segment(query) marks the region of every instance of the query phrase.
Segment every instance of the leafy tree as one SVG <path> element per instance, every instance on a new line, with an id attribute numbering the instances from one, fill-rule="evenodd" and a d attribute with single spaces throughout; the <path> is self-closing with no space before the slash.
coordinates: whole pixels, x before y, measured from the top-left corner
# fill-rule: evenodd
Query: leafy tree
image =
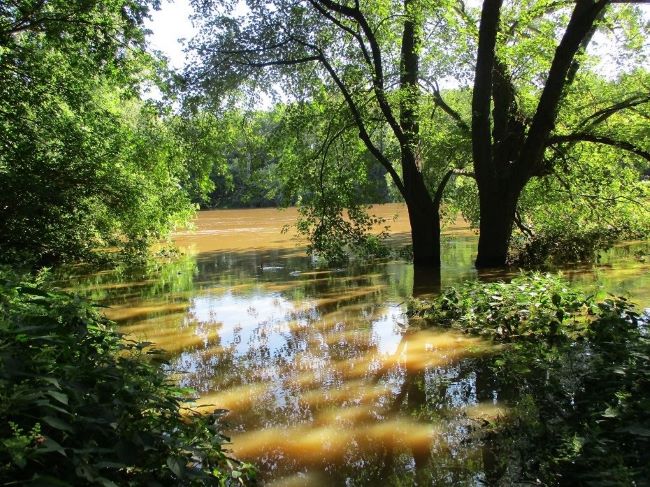
<path id="1" fill-rule="evenodd" d="M 97 248 L 116 244 L 131 250 L 142 250 L 152 238 L 157 238 L 188 217 L 192 209 L 186 193 L 180 186 L 187 171 L 174 149 L 172 134 L 164 126 L 160 114 L 153 106 L 140 101 L 138 91 L 142 81 L 159 68 L 158 62 L 144 53 L 144 35 L 140 24 L 147 12 L 148 2 L 124 1 L 85 1 L 72 3 L 55 1 L 18 1 L 3 3 L 0 12 L 0 178 L 4 190 L 0 196 L 0 249 L 5 260 L 25 259 L 45 263 L 86 256 Z"/>
<path id="2" fill-rule="evenodd" d="M 309 240 L 308 252 L 316 254 L 330 264 L 339 264 L 346 261 L 351 252 L 366 252 L 373 246 L 375 251 L 380 249 L 376 238 L 368 235 L 371 229 L 384 222 L 368 214 L 368 203 L 385 202 L 387 197 L 385 173 L 352 129 L 346 113 L 340 110 L 341 100 L 323 93 L 318 98 L 307 103 L 294 104 L 287 107 L 283 122 L 279 126 L 274 143 L 277 147 L 279 173 L 282 179 L 285 193 L 294 197 L 300 203 L 300 217 L 297 227 Z"/>
<path id="3" fill-rule="evenodd" d="M 643 238 L 650 230 L 650 212 L 647 207 L 648 186 L 641 178 L 647 161 L 634 152 L 606 144 L 577 141 L 554 146 L 547 155 L 550 159 L 547 173 L 534 178 L 526 184 L 519 199 L 514 219 L 515 233 L 510 245 L 509 262 L 524 266 L 590 260 L 596 256 L 595 251 L 609 247 L 615 240 Z M 644 103 L 648 72 L 638 69 L 615 80 L 609 80 L 586 71 L 565 97 L 556 128 L 559 133 L 571 131 L 588 123 L 595 118 L 599 119 L 588 128 L 594 136 L 623 143 L 632 139 L 638 147 L 647 147 L 647 120 L 649 104 Z M 458 157 L 457 166 L 471 165 L 471 145 L 468 131 L 461 131 L 454 137 L 453 127 L 440 118 L 434 122 L 443 129 L 440 138 L 431 141 L 432 152 L 446 158 Z M 478 227 L 480 218 L 475 182 L 466 177 L 454 183 L 446 208 L 453 210 L 459 209 L 474 226 Z M 471 103 L 464 97 L 462 102 L 453 104 L 465 120 Z M 625 110 L 617 109 L 616 100 L 627 98 L 635 103 Z M 453 90 L 442 93 L 446 99 L 455 100 L 464 90 Z"/>
<path id="4" fill-rule="evenodd" d="M 55 290 L 44 284 L 42 275 L 37 281 L 26 280 L 0 269 L 0 480 L 4 483 L 16 483 L 24 485 L 234 485 L 254 482 L 255 473 L 251 466 L 228 458 L 222 448 L 227 441 L 219 430 L 219 413 L 204 415 L 182 408 L 190 392 L 173 386 L 154 358 L 161 355 L 148 344 L 131 342 L 113 330 L 114 324 L 99 314 L 94 306 L 79 297 Z"/>
<path id="5" fill-rule="evenodd" d="M 472 133 L 474 170 L 478 187 L 481 219 L 477 267 L 501 266 L 505 264 L 518 202 L 523 189 L 532 178 L 543 176 L 553 170 L 556 160 L 551 149 L 566 143 L 588 142 L 608 145 L 632 152 L 650 161 L 650 152 L 634 143 L 598 133 L 598 125 L 610 116 L 595 111 L 581 123 L 574 125 L 567 131 L 561 131 L 558 118 L 570 87 L 580 80 L 578 76 L 586 48 L 598 28 L 606 18 L 609 1 L 577 0 L 568 11 L 564 5 L 546 2 L 523 2 L 504 7 L 502 0 L 485 0 L 482 7 L 478 42 L 472 106 Z M 529 55 L 532 59 L 521 69 L 512 62 L 518 58 L 522 60 L 522 47 L 532 48 L 526 37 L 539 38 L 540 46 Z M 640 98 L 625 98 L 617 100 L 609 109 L 612 113 L 649 101 L 645 95 Z M 556 47 L 553 39 L 560 34 L 566 12 L 571 15 Z M 528 83 L 536 79 L 539 84 L 531 89 Z"/>
<path id="6" fill-rule="evenodd" d="M 282 0 L 267 2 L 253 0 L 246 2 L 246 13 L 238 15 L 226 1 L 195 2 L 194 6 L 203 19 L 202 33 L 193 44 L 200 57 L 189 74 L 195 86 L 209 97 L 220 96 L 225 87 L 240 86 L 245 80 L 256 89 L 279 79 L 300 98 L 309 98 L 322 89 L 337 92 L 345 102 L 348 117 L 369 153 L 383 166 L 408 207 L 416 266 L 440 266 L 440 236 L 439 213 L 441 192 L 432 195 L 427 188 L 421 169 L 419 144 L 420 138 L 420 54 L 425 15 L 425 3 L 415 0 L 406 0 L 398 6 L 390 2 L 351 2 L 339 3 L 329 0 L 290 1 Z M 380 146 L 379 139 L 383 126 L 388 128 L 387 136 L 392 139 L 398 150 L 395 158 Z"/>
<path id="7" fill-rule="evenodd" d="M 200 59 L 190 74 L 196 88 L 209 96 L 221 94 L 224 87 L 245 85 L 251 91 L 280 84 L 299 98 L 313 99 L 319 89 L 336 90 L 347 104 L 348 116 L 364 145 L 384 167 L 409 208 L 416 265 L 439 265 L 439 210 L 445 186 L 454 173 L 467 173 L 463 154 L 452 164 L 441 141 L 448 133 L 458 141 L 472 139 L 474 170 L 479 196 L 481 234 L 477 266 L 504 265 L 521 193 L 531 179 L 549 175 L 558 159 L 557 154 L 579 143 L 603 144 L 647 158 L 648 152 L 640 141 L 598 132 L 598 126 L 610 117 L 596 110 L 585 115 L 586 126 L 570 119 L 563 108 L 572 89 L 584 95 L 587 89 L 579 67 L 587 64 L 586 48 L 599 27 L 623 25 L 629 39 L 642 37 L 643 28 L 633 8 L 608 8 L 609 1 L 550 2 L 542 0 L 508 2 L 485 0 L 482 13 L 452 0 L 431 6 L 414 0 L 403 3 L 317 0 L 300 1 L 247 2 L 243 13 L 217 1 L 194 3 L 204 21 L 202 33 L 194 44 Z M 473 87 L 471 110 L 466 110 L 443 94 L 437 82 L 448 79 Z M 647 102 L 646 96 L 613 100 L 609 111 L 628 110 Z M 447 122 L 432 122 L 425 111 L 433 105 L 448 117 Z M 390 141 L 380 148 L 379 137 L 387 127 Z M 629 43 L 628 50 L 639 50 L 638 41 Z M 385 147 L 397 147 L 395 153 Z"/>

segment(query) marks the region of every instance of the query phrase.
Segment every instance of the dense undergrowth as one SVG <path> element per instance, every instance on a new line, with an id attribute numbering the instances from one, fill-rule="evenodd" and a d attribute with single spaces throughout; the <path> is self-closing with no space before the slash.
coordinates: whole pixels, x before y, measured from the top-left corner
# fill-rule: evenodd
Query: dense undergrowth
<path id="1" fill-rule="evenodd" d="M 410 313 L 414 316 L 424 318 L 427 325 L 449 327 L 488 337 L 503 344 L 501 351 L 487 359 L 490 385 L 510 412 L 487 425 L 483 440 L 495 460 L 486 471 L 486 481 L 491 485 L 508 485 L 531 482 L 536 485 L 646 485 L 650 475 L 650 340 L 647 315 L 639 315 L 626 299 L 612 297 L 599 300 L 570 288 L 561 278 L 533 274 L 519 277 L 508 283 L 488 283 L 472 282 L 447 290 L 432 302 L 412 302 Z"/>
<path id="2" fill-rule="evenodd" d="M 228 458 L 223 447 L 228 439 L 220 434 L 219 414 L 199 415 L 180 407 L 191 392 L 176 387 L 167 380 L 156 359 L 157 353 L 149 344 L 128 341 L 114 330 L 112 322 L 102 316 L 94 306 L 75 295 L 51 289 L 38 279 L 24 280 L 11 273 L 0 271 L 0 485 L 71 485 L 226 485 L 249 484 L 256 476 L 251 466 Z"/>
<path id="3" fill-rule="evenodd" d="M 600 253 L 612 248 L 615 243 L 627 240 L 646 240 L 650 230 L 646 227 L 632 228 L 616 228 L 600 227 L 588 229 L 569 229 L 565 228 L 553 229 L 547 229 L 532 236 L 525 236 L 520 233 L 515 234 L 511 240 L 508 258 L 508 264 L 514 266 L 530 269 L 535 268 L 545 268 L 574 263 L 598 262 Z"/>

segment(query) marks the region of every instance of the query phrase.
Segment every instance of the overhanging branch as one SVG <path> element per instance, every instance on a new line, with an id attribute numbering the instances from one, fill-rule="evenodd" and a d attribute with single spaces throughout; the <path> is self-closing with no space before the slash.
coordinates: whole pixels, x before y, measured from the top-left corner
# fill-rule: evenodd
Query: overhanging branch
<path id="1" fill-rule="evenodd" d="M 438 186 L 433 200 L 434 206 L 437 208 L 439 208 L 442 201 L 443 194 L 446 187 L 451 177 L 457 175 L 470 177 L 475 178 L 475 174 L 471 172 L 460 169 L 453 168 L 449 170 L 445 173 Z"/>
<path id="2" fill-rule="evenodd" d="M 600 110 L 589 116 L 578 125 L 579 128 L 592 127 L 606 121 L 608 118 L 621 111 L 641 105 L 650 102 L 650 94 L 636 94 L 625 99 L 606 108 Z"/>
<path id="3" fill-rule="evenodd" d="M 547 147 L 557 144 L 576 142 L 588 142 L 606 145 L 618 148 L 635 154 L 649 161 L 650 161 L 650 152 L 647 151 L 629 142 L 617 140 L 610 137 L 586 133 L 573 133 L 575 134 L 561 135 L 556 135 L 549 138 L 547 143 Z"/>

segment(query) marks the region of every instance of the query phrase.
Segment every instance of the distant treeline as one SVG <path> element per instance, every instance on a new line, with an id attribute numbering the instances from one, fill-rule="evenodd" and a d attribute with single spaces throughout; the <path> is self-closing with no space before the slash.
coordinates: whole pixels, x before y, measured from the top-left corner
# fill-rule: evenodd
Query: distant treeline
<path id="1" fill-rule="evenodd" d="M 307 173 L 308 167 L 318 156 L 309 151 L 314 147 L 310 142 L 298 140 L 298 134 L 291 127 L 291 113 L 296 109 L 277 104 L 273 109 L 247 112 L 236 110 L 230 111 L 218 119 L 206 114 L 197 115 L 183 120 L 185 136 L 189 138 L 206 131 L 210 123 L 219 136 L 205 140 L 195 139 L 194 157 L 211 159 L 209 176 L 202 185 L 197 184 L 192 200 L 202 209 L 227 208 L 250 208 L 294 206 L 309 197 L 310 189 L 289 182 Z M 341 159 L 355 158 L 354 165 L 361 163 L 363 167 L 363 179 L 357 179 L 354 191 L 359 197 L 359 203 L 385 203 L 399 200 L 399 195 L 389 187 L 386 171 L 373 156 L 364 150 L 359 151 L 354 142 L 348 154 L 340 154 Z M 301 135 L 309 139 L 325 138 L 325 134 L 309 133 L 305 130 Z M 298 168 L 298 174 L 291 173 L 297 169 L 296 165 L 304 167 L 304 172 Z M 202 187 L 208 191 L 201 191 Z"/>

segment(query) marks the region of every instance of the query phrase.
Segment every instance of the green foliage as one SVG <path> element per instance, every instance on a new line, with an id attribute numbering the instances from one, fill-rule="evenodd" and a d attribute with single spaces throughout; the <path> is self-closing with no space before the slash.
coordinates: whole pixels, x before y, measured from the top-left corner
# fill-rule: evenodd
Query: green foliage
<path id="1" fill-rule="evenodd" d="M 468 332 L 487 336 L 504 343 L 497 353 L 484 359 L 489 373 L 484 378 L 510 412 L 484 425 L 482 442 L 495 461 L 489 474 L 493 482 L 509 485 L 532 481 L 546 485 L 641 485 L 650 475 L 650 341 L 648 337 L 648 315 L 640 316 L 625 298 L 610 298 L 599 301 L 573 290 L 560 278 L 547 275 L 531 274 L 521 276 L 508 283 L 471 283 L 445 292 L 431 303 L 416 302 L 411 305 L 411 314 L 429 319 L 431 325 L 449 326 Z"/>
<path id="2" fill-rule="evenodd" d="M 149 344 L 125 341 L 113 328 L 114 324 L 100 315 L 94 307 L 77 296 L 50 289 L 40 281 L 24 281 L 9 273 L 1 272 L 0 284 L 0 425 L 0 481 L 34 485 L 236 485 L 252 481 L 255 474 L 251 467 L 228 458 L 222 449 L 227 440 L 220 432 L 219 412 L 203 416 L 183 409 L 180 404 L 188 398 L 188 391 L 173 386 L 155 361 L 157 353 Z"/>
<path id="3" fill-rule="evenodd" d="M 187 179 L 183 159 L 178 156 L 173 135 L 162 121 L 162 114 L 153 105 L 141 102 L 138 92 L 143 83 L 155 79 L 160 64 L 144 52 L 144 36 L 141 24 L 149 2 L 115 1 L 106 2 L 15 2 L 0 10 L 0 138 L 3 142 L 0 158 L 0 224 L 2 261 L 31 260 L 41 264 L 86 257 L 97 249 L 115 245 L 132 254 L 144 251 L 148 244 L 188 218 L 193 208 L 181 184 Z"/>
<path id="4" fill-rule="evenodd" d="M 317 100 L 309 103 L 299 103 L 288 106 L 275 137 L 278 150 L 278 168 L 285 194 L 294 196 L 300 210 L 300 218 L 296 229 L 309 240 L 308 252 L 317 255 L 321 261 L 330 265 L 340 265 L 348 261 L 351 256 L 364 259 L 374 256 L 386 256 L 387 250 L 380 241 L 385 235 L 386 226 L 376 235 L 372 236 L 373 228 L 383 226 L 386 222 L 372 215 L 372 211 L 367 203 L 384 202 L 389 198 L 384 170 L 359 140 L 347 113 L 341 110 L 340 100 L 325 93 L 320 93 Z"/>
<path id="5" fill-rule="evenodd" d="M 300 208 L 300 218 L 297 224 L 298 231 L 309 240 L 307 252 L 319 262 L 327 266 L 338 266 L 346 264 L 350 259 L 365 260 L 389 256 L 389 249 L 381 242 L 386 235 L 385 231 L 376 236 L 371 233 L 374 227 L 385 223 L 383 219 L 375 217 L 368 213 L 368 208 L 361 205 L 350 205 L 351 209 L 331 204 L 321 207 L 314 207 L 308 206 Z"/>
<path id="6" fill-rule="evenodd" d="M 537 267 L 548 265 L 559 265 L 569 263 L 590 262 L 597 259 L 598 252 L 609 248 L 618 240 L 623 240 L 628 235 L 622 235 L 619 231 L 612 229 L 595 228 L 590 230 L 572 231 L 568 234 L 568 229 L 548 229 L 541 233 L 536 234 L 531 238 L 516 233 L 510 244 L 509 264 L 526 268 Z"/>
<path id="7" fill-rule="evenodd" d="M 650 197 L 650 186 L 641 179 L 649 164 L 645 159 L 606 145 L 574 142 L 552 147 L 547 156 L 552 164 L 552 172 L 545 177 L 532 180 L 525 189 L 519 201 L 519 210 L 522 222 L 529 231 L 514 235 L 511 251 L 511 262 L 520 265 L 531 266 L 593 260 L 599 252 L 619 240 L 645 238 L 650 232 L 650 214 L 647 203 Z M 638 69 L 613 82 L 588 74 L 581 76 L 579 85 L 572 88 L 566 99 L 558 132 L 584 131 L 622 141 L 633 141 L 638 148 L 648 148 L 650 143 L 647 127 L 650 106 L 647 94 L 648 72 Z"/>
<path id="8" fill-rule="evenodd" d="M 415 301 L 411 302 L 410 313 L 414 316 L 419 316 L 436 326 L 451 327 L 501 340 L 549 338 L 564 335 L 575 336 L 585 325 L 584 315 L 591 304 L 591 299 L 574 290 L 563 280 L 548 274 L 524 274 L 507 283 L 503 282 L 485 283 L 474 281 L 467 282 L 458 287 L 452 287 L 445 290 L 440 297 L 430 303 Z"/>

